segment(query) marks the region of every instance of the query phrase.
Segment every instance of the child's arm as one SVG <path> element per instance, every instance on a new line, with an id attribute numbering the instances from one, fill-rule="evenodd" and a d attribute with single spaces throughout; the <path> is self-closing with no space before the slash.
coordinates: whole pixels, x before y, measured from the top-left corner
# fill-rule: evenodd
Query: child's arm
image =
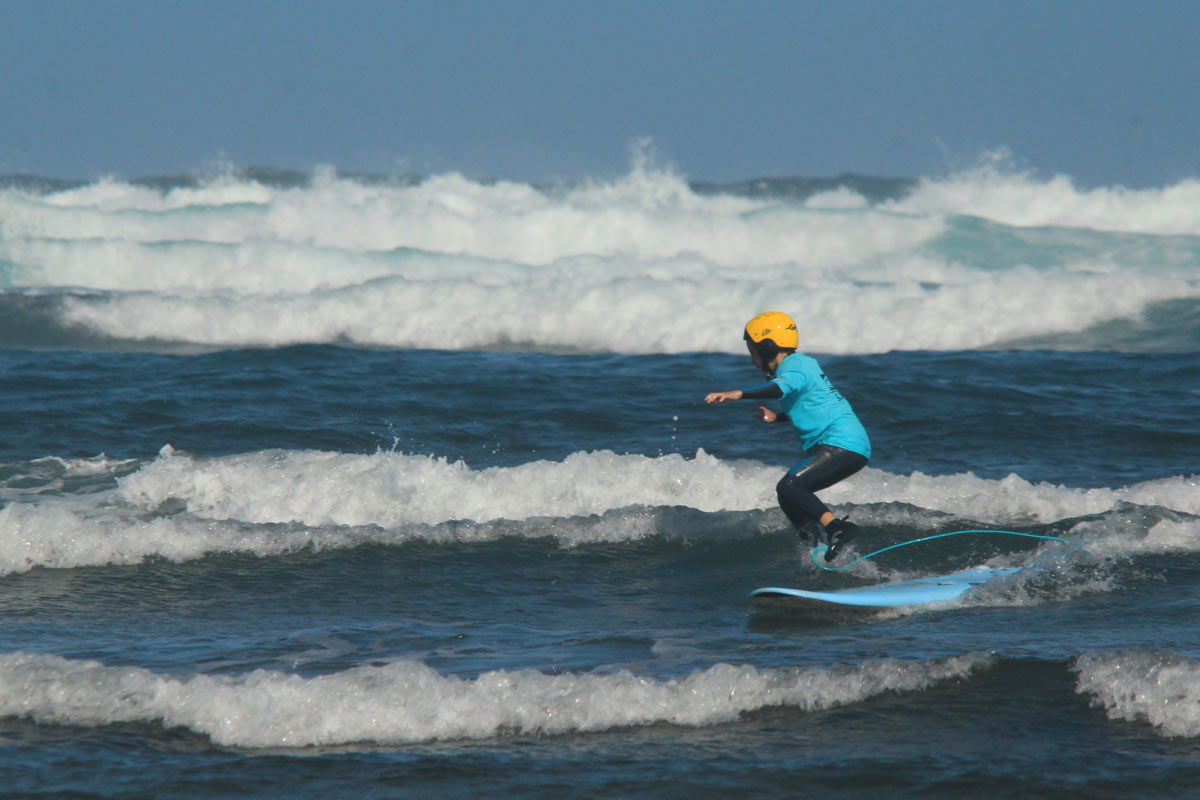
<path id="1" fill-rule="evenodd" d="M 745 389 L 739 389 L 730 391 L 709 393 L 705 399 L 705 403 L 722 403 L 744 399 L 758 399 L 779 398 L 783 396 L 782 388 L 774 380 L 763 384 Z"/>
<path id="2" fill-rule="evenodd" d="M 781 387 L 776 382 L 772 381 L 752 388 L 711 393 L 705 397 L 706 403 L 722 403 L 744 399 L 778 398 L 783 394 Z M 763 406 L 759 406 L 754 412 L 756 418 L 766 423 L 787 422 L 791 420 L 785 412 L 775 412 Z"/>

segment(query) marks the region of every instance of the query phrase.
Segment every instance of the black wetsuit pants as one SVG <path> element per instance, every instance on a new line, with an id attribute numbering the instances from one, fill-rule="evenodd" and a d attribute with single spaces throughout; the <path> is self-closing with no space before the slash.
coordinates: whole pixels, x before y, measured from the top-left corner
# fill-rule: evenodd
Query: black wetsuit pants
<path id="1" fill-rule="evenodd" d="M 815 492 L 833 485 L 861 470 L 869 462 L 865 456 L 842 448 L 826 445 L 817 445 L 809 451 L 806 459 L 793 467 L 776 485 L 780 507 L 800 533 L 815 541 L 820 536 L 816 524 L 824 513 L 829 511 L 828 507 L 816 496 Z"/>

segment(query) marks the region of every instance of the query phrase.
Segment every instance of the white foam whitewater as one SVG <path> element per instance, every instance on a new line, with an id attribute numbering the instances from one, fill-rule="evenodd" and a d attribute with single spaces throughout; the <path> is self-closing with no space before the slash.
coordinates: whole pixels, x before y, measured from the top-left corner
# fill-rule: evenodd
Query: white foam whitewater
<path id="1" fill-rule="evenodd" d="M 658 679 L 623 671 L 615 674 L 547 674 L 531 670 L 486 672 L 470 679 L 442 675 L 421 662 L 401 661 L 310 678 L 263 669 L 239 676 L 204 675 L 170 676 L 135 667 L 117 667 L 41 654 L 13 653 L 0 655 L 0 716 L 28 718 L 40 724 L 89 725 L 136 722 L 190 730 L 228 747 L 269 748 L 375 743 L 386 744 L 536 734 L 563 734 L 662 723 L 684 726 L 704 726 L 736 721 L 741 714 L 779 705 L 809 711 L 856 703 L 885 692 L 914 692 L 992 665 L 993 655 L 977 653 L 920 662 L 888 659 L 832 668 L 759 669 L 748 665 L 718 664 L 680 678 Z"/>
<path id="2" fill-rule="evenodd" d="M 230 176 L 164 192 L 113 180 L 46 195 L 0 190 L 0 288 L 19 294 L 51 294 L 61 300 L 57 323 L 119 340 L 187 343 L 209 347 L 274 346 L 316 342 L 411 348 L 470 349 L 501 347 L 642 353 L 696 351 L 739 352 L 739 326 L 764 308 L 782 308 L 803 319 L 804 349 L 823 353 L 861 353 L 903 349 L 964 349 L 1085 330 L 1109 320 L 1137 319 L 1158 302 L 1200 299 L 1200 182 L 1186 181 L 1159 190 L 1079 189 L 1063 176 L 1045 180 L 990 164 L 947 177 L 921 181 L 909 197 L 874 206 L 845 188 L 800 201 L 696 193 L 681 175 L 641 160 L 622 179 L 544 190 L 516 182 L 475 182 L 455 173 L 434 176 L 417 184 L 368 184 L 320 170 L 308 186 L 281 189 Z M 960 223 L 974 217 L 990 220 L 996 229 L 971 245 L 961 245 Z M 1031 251 L 1013 226 L 1040 226 L 1042 243 Z"/>
<path id="3" fill-rule="evenodd" d="M 1151 650 L 1128 650 L 1128 651 L 1084 653 L 1075 660 L 1074 669 L 1078 674 L 1077 691 L 1092 696 L 1094 704 L 1105 709 L 1111 719 L 1149 722 L 1162 735 L 1177 737 L 1200 737 L 1200 661 L 1167 651 Z"/>
<path id="4" fill-rule="evenodd" d="M 1012 166 L 1015 160 L 1009 150 L 1001 149 L 985 156 L 978 165 L 942 178 L 922 180 L 911 195 L 887 205 L 894 210 L 921 215 L 938 214 L 965 214 L 1019 227 L 1059 227 L 1121 232 L 1194 236 L 1200 233 L 1200 180 L 1193 178 L 1165 187 L 1134 190 L 1119 186 L 1082 189 L 1064 174 L 1041 180 L 1031 172 Z"/>
<path id="5" fill-rule="evenodd" d="M 578 452 L 561 461 L 539 460 L 515 466 L 473 469 L 462 461 L 385 451 L 367 455 L 314 451 L 271 451 L 199 459 L 166 447 L 158 457 L 119 482 L 121 499 L 149 511 L 169 500 L 184 501 L 188 510 L 200 517 L 258 522 L 298 522 L 308 525 L 389 525 L 467 520 L 478 521 L 595 514 L 622 507 L 683 505 L 703 511 L 743 510 L 775 507 L 774 486 L 779 467 L 753 462 L 726 462 L 699 450 L 692 459 L 676 454 L 655 457 L 606 451 Z M 1044 522 L 1105 512 L 1123 502 L 1164 507 L 1200 516 L 1200 477 L 1175 476 L 1119 488 L 1073 488 L 1027 481 L 1014 474 L 996 481 L 968 473 L 952 476 L 898 475 L 870 468 L 827 491 L 830 502 L 905 503 L 961 516 L 1017 522 Z"/>
<path id="6" fill-rule="evenodd" d="M 621 455 L 606 451 L 574 453 L 561 461 L 542 460 L 514 466 L 474 469 L 462 462 L 389 451 L 366 455 L 311 451 L 269 451 L 205 458 L 167 448 L 135 471 L 125 462 L 113 463 L 115 488 L 78 494 L 5 492 L 7 503 L 0 510 L 0 575 L 35 568 L 138 563 L 153 556 L 182 562 L 216 552 L 242 552 L 267 557 L 307 548 L 332 549 L 375 543 L 488 541 L 504 536 L 551 537 L 566 548 L 592 542 L 629 542 L 674 531 L 657 510 L 679 508 L 705 512 L 775 512 L 773 486 L 780 467 L 749 461 L 725 462 L 699 450 L 694 457 Z M 945 530 L 955 519 L 1001 527 L 1072 520 L 1070 533 L 1098 555 L 1200 550 L 1200 477 L 1176 476 L 1123 487 L 1079 488 L 1029 482 L 1013 474 L 999 481 L 966 474 L 941 476 L 897 475 L 870 467 L 824 495 L 835 508 L 855 503 L 863 522 L 902 525 Z M 1120 508 L 1161 508 L 1142 535 L 1119 520 Z"/>

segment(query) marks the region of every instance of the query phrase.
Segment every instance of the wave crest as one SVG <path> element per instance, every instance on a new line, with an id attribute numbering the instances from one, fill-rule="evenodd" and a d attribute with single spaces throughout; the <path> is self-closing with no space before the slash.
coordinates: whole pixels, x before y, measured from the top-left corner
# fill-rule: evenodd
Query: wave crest
<path id="1" fill-rule="evenodd" d="M 181 727 L 209 737 L 215 744 L 252 748 L 326 746 L 365 742 L 386 744 L 517 735 L 576 733 L 658 723 L 698 727 L 735 721 L 740 714 L 778 705 L 810 711 L 855 703 L 886 692 L 913 692 L 991 666 L 993 657 L 983 652 L 919 662 L 885 659 L 852 667 L 775 669 L 719 664 L 678 679 L 655 679 L 630 673 L 550 675 L 530 670 L 486 672 L 471 680 L 442 675 L 420 662 L 400 661 L 381 666 L 364 666 L 314 678 L 263 670 L 236 677 L 197 675 L 172 678 L 134 667 L 107 667 L 94 661 L 76 661 L 53 656 L 18 653 L 0 655 L 0 716 L 26 717 L 42 724 L 92 725 L 154 721 L 166 727 Z"/>
<path id="2" fill-rule="evenodd" d="M 66 342 L 221 347 L 338 343 L 386 347 L 568 349 L 590 352 L 738 352 L 737 329 L 762 308 L 821 309 L 821 324 L 805 326 L 805 350 L 829 353 L 863 353 L 902 349 L 967 349 L 1027 342 L 1053 347 L 1093 330 L 1089 346 L 1129 343 L 1128 332 L 1103 333 L 1119 321 L 1150 332 L 1131 346 L 1153 348 L 1157 339 L 1194 347 L 1194 318 L 1156 312 L 1166 304 L 1199 302 L 1200 181 L 1187 181 L 1159 190 L 1079 190 L 1062 177 L 1046 181 L 989 167 L 920 182 L 904 197 L 872 202 L 846 183 L 815 195 L 793 196 L 787 182 L 701 192 L 677 174 L 641 163 L 615 181 L 546 188 L 511 182 L 477 182 L 453 173 L 410 182 L 365 182 L 321 171 L 309 183 L 266 184 L 237 174 L 164 191 L 110 180 L 45 195 L 0 189 L 0 332 L 15 345 Z M 448 302 L 475 321 L 449 336 L 435 333 Z M 4 320 L 11 313 L 26 321 L 50 315 L 59 328 L 49 333 Z M 645 319 L 676 318 L 672 336 L 647 327 Z"/>
<path id="3" fill-rule="evenodd" d="M 1168 651 L 1154 650 L 1131 650 L 1111 653 L 1085 653 L 1077 658 L 1073 668 L 1078 673 L 1077 690 L 1081 693 L 1093 695 L 1093 704 L 1104 708 L 1111 719 L 1145 720 L 1166 736 L 1195 738 L 1200 735 L 1200 661 Z"/>

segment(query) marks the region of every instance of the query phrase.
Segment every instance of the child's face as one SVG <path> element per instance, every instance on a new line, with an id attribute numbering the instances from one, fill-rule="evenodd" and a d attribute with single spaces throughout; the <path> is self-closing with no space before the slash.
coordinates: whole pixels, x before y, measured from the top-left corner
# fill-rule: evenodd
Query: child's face
<path id="1" fill-rule="evenodd" d="M 758 370 L 768 377 L 770 377 L 770 373 L 766 365 L 752 342 L 747 341 L 746 344 L 748 350 L 753 364 Z"/>

